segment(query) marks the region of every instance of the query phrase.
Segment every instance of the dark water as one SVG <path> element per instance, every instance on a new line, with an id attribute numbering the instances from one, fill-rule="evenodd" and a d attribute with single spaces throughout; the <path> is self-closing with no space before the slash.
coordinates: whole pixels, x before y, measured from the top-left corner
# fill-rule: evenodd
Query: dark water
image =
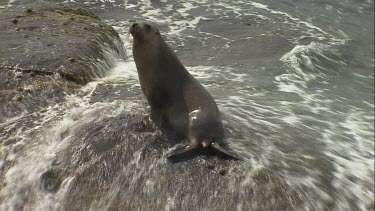
<path id="1" fill-rule="evenodd" d="M 2 210 L 56 210 L 73 209 L 110 210 L 114 209 L 149 210 L 374 210 L 374 1 L 315 1 L 209 1 L 141 1 L 97 0 L 76 2 L 84 3 L 119 32 L 128 51 L 129 61 L 119 61 L 116 68 L 108 72 L 107 76 L 85 86 L 77 96 L 67 96 L 66 103 L 35 114 L 24 114 L 0 124 L 2 128 L 19 130 L 13 139 L 17 140 L 13 144 L 1 146 L 1 161 L 10 160 L 15 163 L 7 172 L 0 194 Z M 240 163 L 224 163 L 201 156 L 191 161 L 193 165 L 181 164 L 173 165 L 167 162 L 164 156 L 174 145 L 153 147 L 142 140 L 157 133 L 138 134 L 122 130 L 121 125 L 133 121 L 129 114 L 147 114 L 147 109 L 139 89 L 137 75 L 131 51 L 132 40 L 127 31 L 133 20 L 147 20 L 156 22 L 167 42 L 171 45 L 187 68 L 214 96 L 223 115 L 228 145 L 245 159 Z M 66 172 L 57 191 L 46 191 L 40 181 L 41 175 L 57 163 L 64 163 Z M 227 167 L 228 174 L 218 177 L 220 169 L 216 168 L 206 174 L 208 162 Z M 21 123 L 30 120 L 31 116 L 38 116 L 32 127 L 20 127 Z M 0 4 L 5 7 L 23 2 L 13 1 Z"/>

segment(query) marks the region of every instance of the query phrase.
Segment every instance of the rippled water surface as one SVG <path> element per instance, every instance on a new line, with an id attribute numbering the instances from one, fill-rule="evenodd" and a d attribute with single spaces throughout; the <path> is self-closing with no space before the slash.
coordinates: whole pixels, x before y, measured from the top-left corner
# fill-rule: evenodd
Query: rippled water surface
<path id="1" fill-rule="evenodd" d="M 0 194 L 1 208 L 5 210 L 40 210 L 79 209 L 102 210 L 114 209 L 167 210 L 284 210 L 374 210 L 374 1 L 262 1 L 179 1 L 134 1 L 130 0 L 86 1 L 75 0 L 90 8 L 118 31 L 125 44 L 129 59 L 121 62 L 104 77 L 88 84 L 77 95 L 67 96 L 66 103 L 33 113 L 25 113 L 1 123 L 0 127 L 7 130 L 17 130 L 16 135 L 2 139 L 0 167 L 8 160 L 14 164 L 6 171 Z M 228 172 L 225 176 L 218 176 L 220 169 L 214 168 L 210 174 L 197 173 L 210 162 L 221 163 L 203 155 L 191 161 L 194 165 L 168 163 L 164 155 L 174 148 L 174 144 L 153 146 L 141 140 L 151 136 L 158 136 L 157 132 L 144 134 L 124 131 L 120 124 L 132 124 L 132 114 L 147 115 L 147 106 L 139 89 L 138 78 L 131 50 L 132 40 L 127 29 L 134 20 L 149 20 L 157 23 L 164 38 L 176 52 L 185 66 L 213 95 L 222 113 L 228 146 L 244 158 L 242 162 L 219 164 L 226 167 Z M 63 163 L 65 173 L 55 191 L 47 191 L 40 178 L 57 163 Z M 11 1 L 1 7 L 24 3 L 21 1 Z"/>

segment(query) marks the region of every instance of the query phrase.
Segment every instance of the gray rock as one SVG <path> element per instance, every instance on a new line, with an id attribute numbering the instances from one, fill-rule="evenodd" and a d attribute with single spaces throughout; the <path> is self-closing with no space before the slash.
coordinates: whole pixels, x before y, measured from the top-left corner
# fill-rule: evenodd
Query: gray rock
<path id="1" fill-rule="evenodd" d="M 119 36 L 115 30 L 101 21 L 99 17 L 87 10 L 75 4 L 67 4 L 48 2 L 36 2 L 13 7 L 3 10 L 0 14 L 0 59 L 0 123 L 4 119 L 19 114 L 24 111 L 32 112 L 41 107 L 61 102 L 66 93 L 74 93 L 76 89 L 97 77 L 103 77 L 106 71 L 113 67 L 118 59 L 125 59 L 125 52 Z M 11 100 L 20 99 L 21 95 L 23 100 Z"/>

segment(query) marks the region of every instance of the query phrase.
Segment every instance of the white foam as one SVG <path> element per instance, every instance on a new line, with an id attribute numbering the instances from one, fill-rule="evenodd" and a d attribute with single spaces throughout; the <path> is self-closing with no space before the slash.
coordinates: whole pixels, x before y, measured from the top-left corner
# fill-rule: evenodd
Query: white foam
<path id="1" fill-rule="evenodd" d="M 173 198 L 169 197 L 168 196 L 167 202 L 164 204 L 166 204 L 165 207 L 165 211 L 169 211 L 174 209 L 173 208 L 175 207 L 175 200 Z"/>
<path id="2" fill-rule="evenodd" d="M 139 83 L 138 75 L 134 60 L 129 60 L 125 62 L 120 62 L 116 67 L 111 70 L 107 76 L 102 79 L 102 81 L 107 82 L 125 83 L 126 82 Z"/>
<path id="3" fill-rule="evenodd" d="M 19 127 L 16 123 L 24 121 L 31 116 L 41 115 L 39 119 L 35 121 L 36 127 L 24 130 L 19 129 L 17 133 L 8 139 L 19 139 L 16 143 L 8 146 L 1 145 L 2 155 L 1 166 L 5 160 L 9 161 L 11 160 L 15 161 L 14 165 L 5 173 L 5 185 L 0 192 L 0 198 L 3 200 L 0 206 L 1 210 L 10 210 L 18 204 L 23 204 L 23 198 L 27 192 L 27 198 L 33 202 L 24 205 L 26 209 L 36 210 L 58 206 L 69 185 L 73 178 L 66 178 L 59 190 L 56 194 L 50 194 L 45 192 L 42 188 L 40 176 L 50 168 L 57 153 L 65 149 L 68 145 L 72 138 L 71 134 L 81 125 L 96 121 L 102 118 L 116 116 L 124 112 L 129 112 L 140 106 L 136 103 L 129 103 L 125 101 L 100 102 L 92 104 L 90 102 L 90 97 L 97 85 L 105 81 L 113 83 L 120 83 L 131 80 L 137 81 L 138 77 L 135 70 L 134 62 L 130 61 L 128 62 L 121 62 L 111 71 L 109 75 L 99 80 L 91 82 L 82 88 L 81 93 L 85 94 L 81 97 L 79 95 L 67 95 L 65 103 L 49 107 L 44 112 L 28 113 L 22 113 L 20 116 L 8 119 L 3 123 L 0 126 L 10 129 Z M 23 146 L 22 150 L 18 149 L 16 153 L 12 153 L 12 149 L 19 148 L 20 144 Z"/>
<path id="4" fill-rule="evenodd" d="M 299 19 L 294 17 L 291 15 L 287 13 L 271 9 L 266 5 L 260 3 L 254 2 L 250 3 L 255 7 L 268 11 L 273 14 L 279 14 L 287 17 L 291 20 L 299 24 L 303 24 L 307 27 L 315 30 L 322 34 L 322 36 L 316 36 L 319 34 L 315 34 L 315 37 L 320 39 L 321 40 L 326 39 L 327 36 L 331 39 L 329 40 L 333 42 L 331 43 L 340 44 L 344 44 L 342 43 L 346 41 L 345 40 L 336 38 L 327 32 L 316 26 L 306 21 L 303 21 Z"/>
<path id="5" fill-rule="evenodd" d="M 374 197 L 374 140 L 373 142 L 374 126 L 373 124 L 374 120 L 373 113 L 369 114 L 358 109 L 348 109 L 345 120 L 336 124 L 330 123 L 330 127 L 322 131 L 325 143 L 327 146 L 325 153 L 328 156 L 334 161 L 333 164 L 335 169 L 334 176 L 333 185 L 340 196 L 338 199 L 341 203 L 336 203 L 336 208 L 341 210 L 346 209 L 350 206 L 347 201 L 348 198 L 356 200 L 360 210 L 367 210 L 366 205 L 372 201 Z"/>
<path id="6" fill-rule="evenodd" d="M 295 116 L 285 116 L 287 117 L 283 117 L 283 121 L 291 125 L 297 124 L 300 123 L 299 117 Z"/>

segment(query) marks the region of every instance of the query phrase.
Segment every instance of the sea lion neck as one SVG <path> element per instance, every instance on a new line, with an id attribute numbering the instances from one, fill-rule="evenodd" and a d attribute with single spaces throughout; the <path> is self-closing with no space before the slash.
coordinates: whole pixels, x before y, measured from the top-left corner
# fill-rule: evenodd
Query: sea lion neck
<path id="1" fill-rule="evenodd" d="M 135 57 L 140 56 L 144 59 L 147 59 L 148 55 L 152 57 L 155 57 L 155 55 L 158 55 L 158 51 L 162 51 L 168 47 L 167 45 L 160 35 L 157 37 L 155 37 L 151 39 L 140 38 L 136 37 L 133 39 L 133 56 Z"/>

